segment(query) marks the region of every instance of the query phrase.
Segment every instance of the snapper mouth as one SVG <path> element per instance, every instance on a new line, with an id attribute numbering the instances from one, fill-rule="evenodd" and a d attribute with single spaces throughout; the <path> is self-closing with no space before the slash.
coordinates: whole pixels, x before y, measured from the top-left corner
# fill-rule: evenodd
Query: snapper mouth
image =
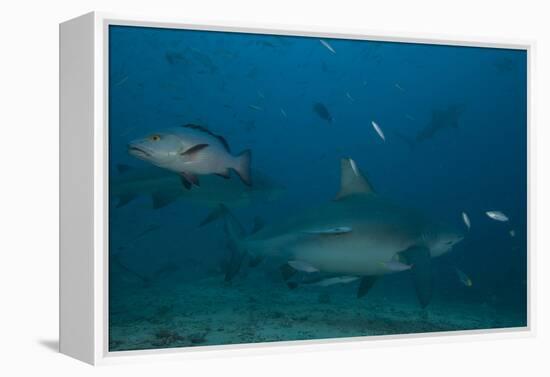
<path id="1" fill-rule="evenodd" d="M 129 154 L 139 158 L 148 158 L 152 156 L 148 151 L 142 148 L 133 145 L 129 145 L 131 146 L 128 146 L 128 152 Z"/>

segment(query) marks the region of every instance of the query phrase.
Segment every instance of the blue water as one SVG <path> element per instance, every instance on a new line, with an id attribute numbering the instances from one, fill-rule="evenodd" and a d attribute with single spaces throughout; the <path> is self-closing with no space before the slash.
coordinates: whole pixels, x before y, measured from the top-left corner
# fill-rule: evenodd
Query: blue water
<path id="1" fill-rule="evenodd" d="M 332 200 L 339 189 L 340 158 L 351 157 L 372 182 L 378 193 L 463 229 L 467 236 L 449 253 L 432 261 L 435 285 L 433 299 L 425 309 L 419 307 L 408 271 L 383 277 L 366 297 L 355 299 L 356 283 L 289 290 L 277 273 L 279 266 L 267 259 L 256 268 L 245 268 L 231 283 L 224 282 L 224 266 L 228 254 L 223 222 L 197 227 L 214 207 L 183 198 L 154 210 L 147 192 L 120 206 L 112 190 L 110 212 L 110 350 L 124 350 L 308 339 L 527 326 L 527 111 L 526 52 L 519 50 L 327 39 L 335 54 L 314 38 L 116 26 L 109 27 L 109 143 L 111 182 L 121 175 L 116 166 L 123 164 L 139 169 L 151 166 L 127 154 L 127 142 L 169 128 L 189 123 L 201 125 L 226 138 L 233 152 L 252 149 L 252 168 L 286 188 L 276 200 L 259 200 L 231 209 L 248 229 L 257 215 L 267 224 L 280 221 L 291 214 Z M 432 134 L 424 138 L 417 136 L 430 125 L 434 111 L 444 115 Z M 506 222 L 493 221 L 484 212 L 500 210 L 510 219 Z M 314 103 L 322 103 L 332 118 L 331 123 L 314 111 Z M 462 285 L 454 268 L 468 274 L 473 286 Z M 384 132 L 385 142 L 371 127 L 373 119 Z M 472 227 L 468 232 L 461 216 L 463 211 L 469 215 Z"/>

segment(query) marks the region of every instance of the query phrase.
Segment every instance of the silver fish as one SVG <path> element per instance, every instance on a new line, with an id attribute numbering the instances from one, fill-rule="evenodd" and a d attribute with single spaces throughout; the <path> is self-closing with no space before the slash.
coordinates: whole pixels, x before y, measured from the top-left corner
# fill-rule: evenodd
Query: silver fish
<path id="1" fill-rule="evenodd" d="M 385 136 L 383 132 L 379 126 L 375 121 L 371 121 L 371 123 L 374 129 L 383 141 L 385 141 Z"/>
<path id="2" fill-rule="evenodd" d="M 263 111 L 263 108 L 259 106 L 250 104 L 251 105 L 248 105 L 249 108 L 257 111 Z"/>
<path id="3" fill-rule="evenodd" d="M 402 87 L 397 83 L 395 83 L 395 87 L 401 91 L 403 92 L 406 90 Z"/>
<path id="4" fill-rule="evenodd" d="M 499 211 L 487 211 L 486 214 L 488 217 L 494 220 L 498 221 L 505 222 L 509 221 L 509 219 L 503 212 Z"/>
<path id="5" fill-rule="evenodd" d="M 155 133 L 145 138 L 132 141 L 128 145 L 128 153 L 137 158 L 151 163 L 159 167 L 178 173 L 184 186 L 189 190 L 192 185 L 200 186 L 198 176 L 215 174 L 226 178 L 230 178 L 230 169 L 234 170 L 245 184 L 251 185 L 250 167 L 251 151 L 246 150 L 236 156 L 232 155 L 228 144 L 224 138 L 213 133 L 204 127 L 192 124 L 188 124 L 181 127 Z"/>
<path id="6" fill-rule="evenodd" d="M 410 265 L 405 264 L 401 262 L 392 260 L 392 261 L 385 262 L 384 261 L 383 266 L 389 270 L 387 271 L 398 272 L 405 271 L 411 269 L 412 266 Z"/>
<path id="7" fill-rule="evenodd" d="M 315 283 L 311 285 L 317 286 L 326 287 L 338 284 L 345 284 L 353 282 L 359 279 L 359 277 L 353 276 L 340 276 L 336 277 L 333 277 L 324 279 L 316 283 Z"/>
<path id="8" fill-rule="evenodd" d="M 470 220 L 468 216 L 465 212 L 462 212 L 462 215 L 463 221 L 467 228 L 469 229 L 471 228 L 471 224 Z"/>
<path id="9" fill-rule="evenodd" d="M 322 39 L 319 40 L 321 44 L 325 47 L 331 52 L 334 54 L 336 54 L 336 52 L 333 48 L 329 43 Z"/>

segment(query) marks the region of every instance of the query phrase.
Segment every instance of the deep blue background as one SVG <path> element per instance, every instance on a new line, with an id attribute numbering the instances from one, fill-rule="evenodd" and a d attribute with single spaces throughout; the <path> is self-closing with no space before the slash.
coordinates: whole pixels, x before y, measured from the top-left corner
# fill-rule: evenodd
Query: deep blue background
<path id="1" fill-rule="evenodd" d="M 330 200 L 338 190 L 340 157 L 353 157 L 381 194 L 424 210 L 434 216 L 463 227 L 461 211 L 468 212 L 473 228 L 455 251 L 439 260 L 438 277 L 440 294 L 493 303 L 525 312 L 526 288 L 527 156 L 526 52 L 519 50 L 327 39 L 336 52 L 332 53 L 316 38 L 294 37 L 117 26 L 110 26 L 109 114 L 111 167 L 118 163 L 145 165 L 126 154 L 126 142 L 161 129 L 188 123 L 198 123 L 225 137 L 234 151 L 253 149 L 253 166 L 283 183 L 288 188 L 285 197 L 274 205 L 243 209 L 237 214 L 245 220 L 259 213 L 267 222 L 274 221 L 289 212 Z M 140 226 L 153 222 L 164 230 L 150 243 L 148 251 L 138 250 L 126 258 L 127 263 L 144 272 L 157 261 L 176 256 L 216 263 L 214 256 L 222 253 L 223 233 L 218 227 L 219 240 L 202 240 L 208 233 L 195 232 L 196 224 L 209 210 L 178 203 L 169 208 L 155 211 L 138 204 L 124 212 L 111 209 L 111 247 Z M 430 139 L 409 148 L 397 134 L 412 138 L 429 123 L 433 111 L 450 105 L 464 106 L 458 128 L 444 128 Z M 471 276 L 475 289 L 467 290 L 459 284 L 453 267 L 459 267 Z M 334 119 L 330 124 L 311 110 L 315 102 L 324 103 Z M 509 223 L 495 222 L 485 215 L 486 210 L 501 210 L 509 216 Z M 370 125 L 374 119 L 385 132 L 386 142 L 381 140 Z M 253 110 L 249 105 L 260 106 L 262 111 Z M 516 237 L 509 236 L 510 229 L 515 229 Z"/>

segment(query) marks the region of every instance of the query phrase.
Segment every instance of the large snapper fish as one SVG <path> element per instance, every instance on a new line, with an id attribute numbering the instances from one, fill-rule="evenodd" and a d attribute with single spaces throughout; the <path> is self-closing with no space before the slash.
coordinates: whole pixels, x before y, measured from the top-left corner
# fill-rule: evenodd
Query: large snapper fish
<path id="1" fill-rule="evenodd" d="M 232 155 L 227 141 L 223 137 L 213 133 L 203 126 L 188 124 L 183 126 L 155 133 L 143 138 L 132 141 L 128 146 L 128 153 L 135 157 L 149 162 L 159 167 L 178 173 L 184 186 L 188 189 L 193 185 L 200 186 L 198 175 L 206 175 L 215 174 L 228 179 L 230 175 L 230 169 L 234 170 L 245 184 L 251 185 L 250 166 L 251 154 L 250 150 L 246 150 L 236 156 Z"/>

